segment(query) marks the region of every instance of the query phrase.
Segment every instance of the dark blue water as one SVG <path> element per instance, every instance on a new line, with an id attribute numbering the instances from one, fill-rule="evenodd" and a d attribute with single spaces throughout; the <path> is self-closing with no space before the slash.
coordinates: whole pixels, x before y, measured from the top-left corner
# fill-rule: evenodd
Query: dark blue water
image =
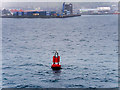
<path id="1" fill-rule="evenodd" d="M 117 15 L 105 15 L 107 16 L 102 15 L 100 16 L 95 15 L 91 16 L 83 16 L 79 17 L 67 18 L 59 19 L 61 18 L 45 19 L 37 18 L 31 19 L 27 19 L 2 18 L 2 39 L 3 48 L 2 73 L 3 85 L 2 83 L 3 88 L 91 88 L 111 88 L 118 87 L 118 19 Z M 61 60 L 60 64 L 61 64 L 63 69 L 59 71 L 52 71 L 51 67 L 52 61 L 52 57 L 54 54 L 55 50 L 58 50 L 60 57 L 61 55 Z"/>

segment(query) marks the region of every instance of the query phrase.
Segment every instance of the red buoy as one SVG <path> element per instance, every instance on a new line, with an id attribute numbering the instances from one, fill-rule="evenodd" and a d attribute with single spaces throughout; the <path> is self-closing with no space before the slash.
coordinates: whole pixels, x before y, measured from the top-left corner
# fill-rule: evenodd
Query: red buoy
<path id="1" fill-rule="evenodd" d="M 53 57 L 53 63 L 51 67 L 53 70 L 60 70 L 61 69 L 61 65 L 59 64 L 60 60 L 60 56 L 58 56 L 58 52 L 56 51 L 54 56 Z"/>

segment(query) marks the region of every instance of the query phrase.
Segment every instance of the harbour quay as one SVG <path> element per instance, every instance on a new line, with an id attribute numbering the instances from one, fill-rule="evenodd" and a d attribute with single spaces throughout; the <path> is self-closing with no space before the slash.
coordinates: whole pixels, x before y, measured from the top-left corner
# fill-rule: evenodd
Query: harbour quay
<path id="1" fill-rule="evenodd" d="M 70 3 L 66 3 L 64 2 L 62 7 L 60 11 L 61 12 L 51 10 L 47 11 L 49 10 L 25 10 L 19 9 L 21 10 L 14 9 L 8 10 L 10 11 L 6 10 L 1 11 L 4 13 L 6 14 L 4 14 L 0 17 L 5 18 L 62 18 L 73 17 L 80 16 L 82 15 L 78 13 L 74 14 L 76 13 L 73 13 L 73 5 Z M 8 14 L 5 13 L 6 11 L 7 13 Z"/>

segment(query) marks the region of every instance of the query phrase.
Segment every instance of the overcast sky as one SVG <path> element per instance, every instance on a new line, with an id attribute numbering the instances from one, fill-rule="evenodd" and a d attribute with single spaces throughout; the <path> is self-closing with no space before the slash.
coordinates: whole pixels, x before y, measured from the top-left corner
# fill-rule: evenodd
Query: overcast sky
<path id="1" fill-rule="evenodd" d="M 56 9 L 54 8 L 58 9 L 62 8 L 62 3 L 65 2 L 72 2 L 72 3 L 75 9 L 76 8 L 82 8 L 80 7 L 85 8 L 90 8 L 88 7 L 95 8 L 97 6 L 109 6 L 109 2 L 117 2 L 120 0 L 1 0 L 1 8 L 0 6 L 1 10 L 3 8 L 18 8 L 22 9 L 29 8 L 39 8 L 40 7 L 42 9 L 47 8 L 51 8 L 52 10 L 52 8 Z M 101 4 L 99 3 L 102 2 L 106 2 L 108 3 Z M 97 4 L 94 4 L 93 2 L 97 2 Z M 84 3 L 83 5 L 83 2 L 86 2 L 86 4 Z M 93 4 L 91 4 L 92 2 Z M 22 3 L 23 2 L 25 3 Z M 89 2 L 91 3 L 88 3 Z"/>
<path id="2" fill-rule="evenodd" d="M 120 1 L 120 0 L 0 0 L 3 2 L 116 2 Z"/>
<path id="3" fill-rule="evenodd" d="M 63 2 L 3 2 L 2 4 L 2 8 L 11 9 L 9 8 L 14 8 L 19 9 L 17 8 L 22 9 L 26 9 L 24 8 L 29 9 L 33 9 L 37 8 L 44 9 L 48 8 L 49 10 L 49 8 L 52 9 L 53 8 L 54 9 L 58 9 L 62 8 L 62 6 Z M 70 2 L 72 3 L 74 8 L 94 8 L 102 6 L 104 7 L 105 6 L 117 5 L 117 2 Z"/>

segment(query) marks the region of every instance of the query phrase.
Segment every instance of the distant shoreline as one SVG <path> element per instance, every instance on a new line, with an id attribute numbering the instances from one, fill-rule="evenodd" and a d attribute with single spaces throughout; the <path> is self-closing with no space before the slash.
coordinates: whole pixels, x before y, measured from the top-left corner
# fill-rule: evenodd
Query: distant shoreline
<path id="1" fill-rule="evenodd" d="M 76 17 L 83 15 L 119 15 L 119 13 L 110 13 L 108 14 L 79 14 L 71 15 L 57 16 L 0 16 L 2 18 L 63 18 Z"/>
<path id="2" fill-rule="evenodd" d="M 63 18 L 74 17 L 81 16 L 81 14 L 77 14 L 75 15 L 70 15 L 58 16 L 1 16 L 1 18 Z"/>

